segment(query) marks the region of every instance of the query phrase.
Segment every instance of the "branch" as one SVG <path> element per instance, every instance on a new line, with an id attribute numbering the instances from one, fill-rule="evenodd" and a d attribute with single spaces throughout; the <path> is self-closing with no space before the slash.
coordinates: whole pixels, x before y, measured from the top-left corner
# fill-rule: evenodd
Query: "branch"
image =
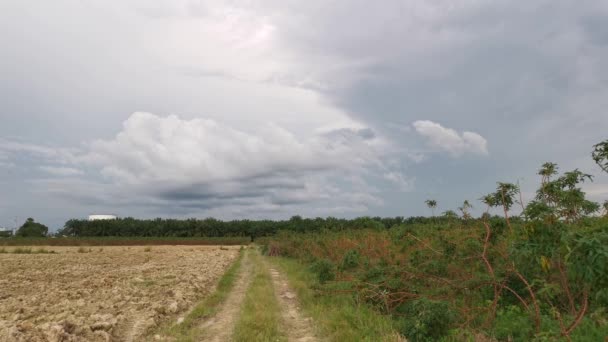
<path id="1" fill-rule="evenodd" d="M 522 274 L 513 267 L 514 272 L 521 281 L 525 284 L 528 291 L 531 297 L 535 310 L 535 317 L 536 333 L 540 333 L 540 311 L 536 297 L 534 292 L 530 284 L 529 283 Z"/>
<path id="2" fill-rule="evenodd" d="M 417 240 L 418 241 L 422 244 L 427 248 L 432 251 L 440 255 L 443 255 L 443 253 L 434 249 L 426 243 L 412 234 L 410 233 L 408 233 L 408 236 L 410 236 Z"/>
<path id="3" fill-rule="evenodd" d="M 588 291 L 586 288 L 583 292 L 583 305 L 576 318 L 568 328 L 567 327 L 566 333 L 569 335 L 580 323 L 586 312 L 588 308 Z"/>

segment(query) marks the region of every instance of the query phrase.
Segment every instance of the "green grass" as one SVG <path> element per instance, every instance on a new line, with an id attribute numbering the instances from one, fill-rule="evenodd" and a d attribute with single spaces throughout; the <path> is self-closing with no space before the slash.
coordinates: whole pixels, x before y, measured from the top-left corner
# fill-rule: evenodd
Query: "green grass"
<path id="1" fill-rule="evenodd" d="M 295 260 L 281 257 L 266 257 L 274 264 L 287 276 L 290 286 L 297 294 L 302 308 L 314 321 L 319 333 L 329 341 L 400 341 L 399 337 L 391 319 L 376 312 L 371 308 L 363 304 L 358 304 L 350 294 L 324 293 L 318 293 L 312 289 L 318 286 L 318 279 L 309 271 L 307 266 Z"/>
<path id="2" fill-rule="evenodd" d="M 221 303 L 223 303 L 233 287 L 238 275 L 245 250 L 242 248 L 236 260 L 221 277 L 215 290 L 211 295 L 195 306 L 193 310 L 186 316 L 181 324 L 177 324 L 161 327 L 159 334 L 172 337 L 177 341 L 181 342 L 198 341 L 200 338 L 200 331 L 196 329 L 201 320 L 214 314 L 217 310 Z"/>
<path id="3" fill-rule="evenodd" d="M 249 253 L 253 263 L 254 271 L 252 282 L 247 291 L 241 311 L 235 327 L 233 340 L 238 342 L 260 341 L 287 341 L 286 336 L 282 334 L 279 328 L 280 316 L 280 308 L 274 292 L 274 288 L 270 272 L 264 263 L 260 254 L 257 250 L 250 250 Z"/>

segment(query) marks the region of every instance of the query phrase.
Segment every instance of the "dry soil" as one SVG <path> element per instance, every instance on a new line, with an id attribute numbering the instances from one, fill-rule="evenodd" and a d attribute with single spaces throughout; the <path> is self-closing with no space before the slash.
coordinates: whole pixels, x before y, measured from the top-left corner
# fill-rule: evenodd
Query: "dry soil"
<path id="1" fill-rule="evenodd" d="M 238 247 L 221 248 L 216 246 L 176 246 L 122 247 L 85 247 L 79 251 L 79 247 L 51 247 L 57 254 L 0 254 L 0 341 L 133 341 L 143 336 L 147 330 L 168 319 L 176 319 L 197 302 L 214 289 L 216 282 L 238 255 Z"/>

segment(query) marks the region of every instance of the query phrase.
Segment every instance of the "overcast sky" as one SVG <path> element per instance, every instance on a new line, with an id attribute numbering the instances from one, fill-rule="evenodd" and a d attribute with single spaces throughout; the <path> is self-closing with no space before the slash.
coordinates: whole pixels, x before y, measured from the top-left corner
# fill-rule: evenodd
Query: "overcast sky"
<path id="1" fill-rule="evenodd" d="M 436 198 L 440 211 L 454 209 L 466 199 L 473 201 L 494 189 L 496 181 L 520 182 L 528 199 L 538 183 L 536 171 L 545 160 L 558 163 L 562 171 L 577 168 L 598 176 L 585 190 L 597 201 L 608 199 L 608 180 L 590 158 L 591 145 L 608 138 L 608 1 L 404 0 L 397 1 L 255 0 L 206 1 L 184 0 L 58 0 L 52 1 L 6 0 L 0 6 L 0 226 L 13 226 L 31 216 L 56 230 L 69 218 L 83 218 L 92 213 L 140 217 L 287 218 L 296 214 L 307 216 L 405 216 L 429 214 L 423 200 Z"/>

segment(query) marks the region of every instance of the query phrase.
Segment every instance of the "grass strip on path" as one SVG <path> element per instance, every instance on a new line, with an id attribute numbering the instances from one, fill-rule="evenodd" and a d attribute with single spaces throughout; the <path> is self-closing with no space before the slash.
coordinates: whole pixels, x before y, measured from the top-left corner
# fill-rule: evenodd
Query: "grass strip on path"
<path id="1" fill-rule="evenodd" d="M 287 277 L 290 287 L 296 292 L 301 307 L 313 320 L 320 336 L 324 336 L 323 340 L 340 342 L 345 341 L 405 341 L 395 330 L 391 319 L 378 313 L 371 308 L 363 304 L 358 304 L 350 294 L 326 294 L 314 292 L 313 288 L 319 284 L 313 273 L 309 271 L 307 266 L 295 260 L 281 257 L 267 257 L 270 262 L 278 267 Z"/>
<path id="2" fill-rule="evenodd" d="M 161 330 L 160 334 L 173 337 L 179 342 L 195 341 L 199 332 L 197 327 L 201 320 L 215 314 L 218 308 L 224 301 L 233 288 L 238 276 L 241 266 L 243 255 L 246 251 L 241 249 L 237 258 L 220 279 L 215 290 L 211 295 L 195 306 L 193 310 L 186 316 L 181 324 L 176 324 Z"/>
<path id="3" fill-rule="evenodd" d="M 272 279 L 269 270 L 263 262 L 262 257 L 257 249 L 253 249 L 249 251 L 253 262 L 254 274 L 252 282 L 248 290 L 238 319 L 234 330 L 233 340 L 238 342 L 243 341 L 252 342 L 261 341 L 286 341 L 286 336 L 282 334 L 279 328 L 280 320 L 280 308 L 276 299 Z"/>

